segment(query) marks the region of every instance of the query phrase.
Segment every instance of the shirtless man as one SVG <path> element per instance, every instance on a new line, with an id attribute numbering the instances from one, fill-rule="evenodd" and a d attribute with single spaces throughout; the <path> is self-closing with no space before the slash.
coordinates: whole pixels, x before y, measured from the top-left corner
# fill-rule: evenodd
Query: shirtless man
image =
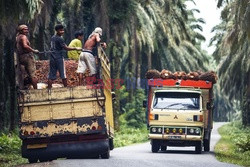
<path id="1" fill-rule="evenodd" d="M 36 68 L 35 65 L 35 61 L 33 53 L 39 53 L 39 51 L 32 48 L 31 49 L 30 43 L 27 36 L 29 32 L 28 27 L 25 25 L 20 25 L 18 28 L 18 32 L 16 38 L 16 46 L 19 63 L 19 64 L 24 66 L 27 73 L 29 77 L 30 78 L 34 89 L 37 89 L 37 80 L 35 77 L 35 72 Z M 22 86 L 20 84 L 21 88 L 22 90 Z"/>
<path id="2" fill-rule="evenodd" d="M 90 77 L 96 77 L 97 70 L 96 69 L 96 61 L 94 56 L 93 55 L 92 51 L 95 46 L 101 41 L 102 31 L 103 30 L 99 27 L 97 27 L 90 35 L 84 45 L 82 53 L 80 55 L 78 66 L 77 73 L 79 73 L 79 85 L 82 85 L 83 75 L 86 71 L 88 68 L 90 71 Z M 106 43 L 99 43 L 105 48 L 106 48 Z"/>

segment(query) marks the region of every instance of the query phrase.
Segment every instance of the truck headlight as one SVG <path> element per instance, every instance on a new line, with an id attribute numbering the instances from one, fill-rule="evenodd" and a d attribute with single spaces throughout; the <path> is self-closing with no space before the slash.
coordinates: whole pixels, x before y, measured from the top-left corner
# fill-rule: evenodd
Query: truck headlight
<path id="1" fill-rule="evenodd" d="M 194 129 L 192 128 L 188 131 L 192 134 L 194 133 Z"/>
<path id="2" fill-rule="evenodd" d="M 161 133 L 162 132 L 162 128 L 158 128 L 158 132 Z"/>
<path id="3" fill-rule="evenodd" d="M 198 127 L 195 131 L 196 134 L 199 134 L 200 133 L 200 129 Z"/>
<path id="4" fill-rule="evenodd" d="M 155 133 L 156 132 L 156 128 L 152 128 L 152 132 Z"/>

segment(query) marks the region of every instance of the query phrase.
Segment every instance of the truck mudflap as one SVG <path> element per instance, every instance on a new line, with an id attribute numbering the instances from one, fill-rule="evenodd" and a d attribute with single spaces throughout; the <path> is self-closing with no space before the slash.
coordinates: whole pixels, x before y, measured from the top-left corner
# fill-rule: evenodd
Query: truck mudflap
<path id="1" fill-rule="evenodd" d="M 108 153 L 109 154 L 110 147 L 109 146 L 109 139 L 97 139 L 99 140 L 87 141 L 68 142 L 60 143 L 51 143 L 45 144 L 44 148 L 28 148 L 27 144 L 22 145 L 22 157 L 35 160 L 37 161 L 39 159 L 41 163 L 43 160 L 46 161 L 55 159 L 60 158 L 82 158 L 95 157 L 104 154 Z"/>

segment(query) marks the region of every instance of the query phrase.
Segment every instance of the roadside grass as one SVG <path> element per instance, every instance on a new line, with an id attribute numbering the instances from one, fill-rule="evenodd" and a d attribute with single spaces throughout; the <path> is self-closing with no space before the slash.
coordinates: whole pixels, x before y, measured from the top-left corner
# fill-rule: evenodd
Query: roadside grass
<path id="1" fill-rule="evenodd" d="M 215 147 L 215 152 L 216 158 L 220 161 L 239 165 L 247 167 L 250 167 L 250 128 L 243 128 L 240 123 L 241 122 L 235 122 L 224 125 L 219 130 L 221 137 L 221 139 L 220 140 Z"/>
<path id="2" fill-rule="evenodd" d="M 122 126 L 118 132 L 115 132 L 114 143 L 115 148 L 129 145 L 137 143 L 142 143 L 148 141 L 148 132 L 146 126 L 144 126 L 141 128 L 135 128 L 124 126 Z"/>
<path id="3" fill-rule="evenodd" d="M 28 162 L 27 160 L 21 157 L 21 141 L 17 134 L 11 134 L 5 135 L 7 134 L 1 134 L 0 137 L 0 167 L 12 167 L 16 165 L 23 164 Z"/>

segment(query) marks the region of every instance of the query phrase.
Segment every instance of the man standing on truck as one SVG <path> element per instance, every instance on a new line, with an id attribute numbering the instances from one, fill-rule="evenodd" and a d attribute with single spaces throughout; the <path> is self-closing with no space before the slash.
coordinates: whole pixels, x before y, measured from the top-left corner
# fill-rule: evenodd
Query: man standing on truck
<path id="1" fill-rule="evenodd" d="M 82 30 L 78 31 L 76 31 L 74 35 L 75 35 L 75 39 L 74 39 L 70 42 L 69 47 L 77 47 L 82 48 L 82 41 L 84 36 L 82 35 L 84 35 Z M 68 58 L 73 60 L 77 60 L 78 62 L 80 54 L 82 52 L 78 51 L 68 51 Z"/>
<path id="2" fill-rule="evenodd" d="M 65 50 L 69 51 L 70 50 L 76 50 L 81 51 L 82 49 L 83 48 L 75 47 L 68 47 L 65 43 L 63 38 L 62 37 L 64 33 L 64 29 L 63 25 L 59 24 L 55 26 L 56 35 L 52 36 L 51 43 L 51 48 L 50 63 L 50 67 L 48 79 L 48 89 L 51 89 L 52 87 L 52 83 L 56 78 L 56 74 L 58 70 L 60 74 L 60 77 L 62 80 L 64 87 L 67 87 L 67 81 L 65 68 L 64 63 L 63 51 Z"/>
<path id="3" fill-rule="evenodd" d="M 30 46 L 30 43 L 27 36 L 29 32 L 28 27 L 27 25 L 19 25 L 18 28 L 18 32 L 16 38 L 16 52 L 17 50 L 18 61 L 19 65 L 23 65 L 30 79 L 34 89 L 37 89 L 37 80 L 35 77 L 35 69 L 36 71 L 35 63 L 35 59 L 33 53 L 39 53 L 39 51 L 34 49 Z M 19 84 L 21 84 L 20 82 L 23 82 L 23 78 L 22 77 L 22 81 L 20 80 L 19 79 Z M 22 90 L 22 86 L 20 85 Z"/>
<path id="4" fill-rule="evenodd" d="M 83 51 L 80 55 L 80 57 L 79 59 L 77 73 L 79 73 L 79 85 L 82 85 L 83 75 L 86 71 L 88 68 L 90 72 L 90 77 L 97 77 L 96 74 L 97 74 L 96 65 L 97 60 L 94 56 L 92 52 L 94 47 L 101 41 L 102 31 L 103 30 L 99 27 L 96 27 L 95 29 L 90 35 L 84 45 L 84 47 Z M 106 48 L 106 43 L 104 42 L 102 43 L 100 43 L 102 47 Z"/>

